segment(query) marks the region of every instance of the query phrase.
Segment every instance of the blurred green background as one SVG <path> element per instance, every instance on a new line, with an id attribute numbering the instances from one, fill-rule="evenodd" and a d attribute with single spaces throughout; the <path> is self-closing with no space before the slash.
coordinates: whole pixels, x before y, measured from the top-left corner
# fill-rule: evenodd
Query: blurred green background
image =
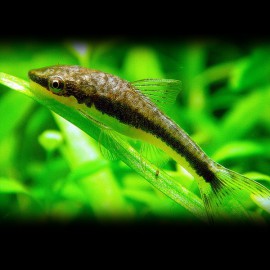
<path id="1" fill-rule="evenodd" d="M 182 80 L 182 88 L 176 101 L 168 113 L 214 160 L 229 168 L 261 182 L 270 188 L 270 45 L 265 42 L 236 42 L 212 39 L 165 41 L 160 40 L 128 42 L 127 40 L 114 38 L 106 40 L 66 40 L 59 42 L 36 42 L 32 40 L 19 42 L 0 42 L 0 71 L 27 80 L 27 72 L 31 69 L 58 64 L 76 64 L 112 73 L 130 81 L 148 78 L 166 78 Z M 113 220 L 130 221 L 157 221 L 163 223 L 167 221 L 197 220 L 192 214 L 156 189 L 134 171 L 118 160 L 108 160 L 101 155 L 98 143 L 73 126 L 63 122 L 43 106 L 19 93 L 0 85 L 0 222 L 14 220 L 40 222 L 51 220 L 67 223 L 82 220 L 99 221 L 104 222 Z M 187 178 L 180 177 L 179 182 L 190 190 L 199 195 L 196 183 Z M 177 178 L 180 168 L 172 160 L 163 168 L 171 175 Z"/>

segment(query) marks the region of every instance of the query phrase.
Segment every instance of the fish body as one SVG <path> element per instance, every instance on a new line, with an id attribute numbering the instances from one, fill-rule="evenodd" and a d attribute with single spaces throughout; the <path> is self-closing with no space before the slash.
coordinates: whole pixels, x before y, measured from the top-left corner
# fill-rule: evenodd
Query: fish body
<path id="1" fill-rule="evenodd" d="M 209 216 L 223 204 L 235 201 L 235 208 L 239 207 L 239 201 L 244 192 L 257 202 L 261 202 L 266 211 L 270 211 L 270 204 L 267 203 L 270 199 L 270 191 L 258 183 L 225 168 L 218 164 L 208 157 L 205 153 L 190 137 L 183 129 L 163 112 L 150 98 L 133 83 L 127 81 L 117 76 L 107 73 L 78 66 L 54 66 L 37 69 L 29 71 L 29 76 L 32 88 L 38 93 L 57 100 L 80 111 L 85 115 L 107 127 L 127 136 L 141 140 L 151 144 L 161 149 L 187 170 L 198 182 L 200 190 L 207 212 Z"/>

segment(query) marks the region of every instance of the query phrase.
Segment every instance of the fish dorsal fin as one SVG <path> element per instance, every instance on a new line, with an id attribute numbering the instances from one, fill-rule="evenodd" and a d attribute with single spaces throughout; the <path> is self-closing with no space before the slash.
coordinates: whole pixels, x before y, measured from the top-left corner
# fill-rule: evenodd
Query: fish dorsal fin
<path id="1" fill-rule="evenodd" d="M 164 108 L 165 108 L 174 103 L 181 89 L 181 85 L 182 85 L 180 80 L 168 79 L 143 79 L 145 80 L 140 80 L 132 82 L 132 85 L 136 88 L 134 89 L 138 90 L 146 96 L 159 107 Z"/>

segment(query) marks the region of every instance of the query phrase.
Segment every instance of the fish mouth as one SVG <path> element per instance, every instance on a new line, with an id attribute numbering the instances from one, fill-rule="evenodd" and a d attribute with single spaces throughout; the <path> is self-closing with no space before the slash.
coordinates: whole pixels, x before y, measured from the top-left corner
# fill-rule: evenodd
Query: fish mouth
<path id="1" fill-rule="evenodd" d="M 47 79 L 43 78 L 43 77 L 38 75 L 36 70 L 30 70 L 28 73 L 28 78 L 29 76 L 30 80 L 44 87 L 48 88 L 48 84 Z"/>
<path id="2" fill-rule="evenodd" d="M 34 70 L 30 70 L 28 73 L 28 77 L 33 81 L 36 81 L 36 76 Z"/>
<path id="3" fill-rule="evenodd" d="M 33 81 L 38 83 L 38 82 L 41 78 L 41 76 L 39 76 L 37 70 L 33 69 L 28 72 L 28 77 Z"/>

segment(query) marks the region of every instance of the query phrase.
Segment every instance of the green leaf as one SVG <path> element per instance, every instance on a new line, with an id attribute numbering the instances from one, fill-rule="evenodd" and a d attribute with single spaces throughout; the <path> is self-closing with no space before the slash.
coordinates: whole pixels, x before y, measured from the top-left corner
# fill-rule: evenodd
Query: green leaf
<path id="1" fill-rule="evenodd" d="M 0 178 L 0 193 L 23 193 L 28 194 L 28 192 L 24 186 L 20 183 L 17 181 L 13 179 L 9 179 L 1 177 Z"/>
<path id="2" fill-rule="evenodd" d="M 31 92 L 29 90 L 29 83 L 24 80 L 21 79 L 11 75 L 1 72 L 0 73 L 0 83 L 10 88 L 23 93 L 26 95 L 31 96 L 33 96 Z"/>
<path id="3" fill-rule="evenodd" d="M 245 176 L 251 179 L 258 181 L 262 180 L 270 182 L 270 176 L 257 172 L 248 172 L 250 173 L 245 173 Z"/>
<path id="4" fill-rule="evenodd" d="M 86 162 L 81 165 L 80 165 L 74 169 L 73 170 L 69 176 L 68 182 L 69 181 L 73 181 L 77 182 L 81 179 L 96 173 L 101 170 L 102 170 L 109 166 L 108 161 L 104 160 L 94 160 L 92 161 Z"/>
<path id="5" fill-rule="evenodd" d="M 168 197 L 162 196 L 164 194 L 158 194 L 144 190 L 125 189 L 124 191 L 124 195 L 129 198 L 138 202 L 145 204 L 144 211 L 148 211 L 152 214 L 156 215 L 157 216 L 166 217 L 166 216 L 170 218 L 179 216 L 183 217 L 184 214 L 187 218 L 190 213 L 185 211 L 185 209 L 178 204 L 178 205 L 174 202 L 170 200 L 168 200 Z"/>
<path id="6" fill-rule="evenodd" d="M 60 132 L 56 130 L 46 130 L 40 135 L 38 139 L 40 143 L 47 151 L 51 151 L 57 149 L 61 144 L 63 140 L 63 138 Z"/>
<path id="7" fill-rule="evenodd" d="M 71 168 L 71 173 L 66 181 L 64 181 L 62 188 L 66 185 L 67 181 L 71 184 L 72 180 L 74 184 L 79 186 L 85 196 L 85 202 L 93 208 L 94 213 L 97 218 L 102 219 L 107 216 L 107 218 L 113 218 L 116 212 L 126 217 L 126 203 L 124 198 L 121 193 L 121 188 L 112 173 L 109 163 L 101 158 L 101 155 L 97 146 L 97 142 L 90 137 L 77 127 L 58 115 L 54 114 L 56 121 L 60 128 L 65 139 L 66 144 L 62 148 L 62 152 L 64 153 L 64 157 L 68 160 Z M 108 139 L 110 136 L 108 133 Z"/>
<path id="8" fill-rule="evenodd" d="M 0 120 L 2 128 L 0 130 L 0 140 L 6 136 L 17 126 L 21 124 L 23 120 L 25 120 L 26 116 L 30 109 L 33 104 L 32 100 L 22 95 L 18 95 L 13 92 L 8 92 L 0 99 Z M 24 91 L 25 87 L 17 83 L 17 80 L 13 83 L 8 80 L 8 76 L 1 77 L 2 74 L 0 72 L 0 82 L 7 86 L 17 90 L 18 91 Z M 9 77 L 13 80 L 14 77 Z"/>
<path id="9" fill-rule="evenodd" d="M 70 164 L 71 168 L 76 168 L 87 162 L 95 160 L 100 157 L 99 149 L 98 149 L 96 141 L 95 141 L 79 128 L 57 114 L 53 114 L 54 118 L 60 129 L 66 146 L 62 151 L 66 151 L 65 155 Z"/>
<path id="10" fill-rule="evenodd" d="M 11 132 L 16 126 L 20 125 L 25 118 L 31 107 L 33 105 L 33 101 L 23 95 L 19 95 L 14 92 L 8 92 L 1 98 L 0 103 L 0 120 L 2 128 L 0 130 L 0 141 Z M 28 96 L 32 96 L 29 90 L 28 91 L 29 84 L 25 81 L 10 75 L 0 72 L 0 83 L 19 92 L 23 93 Z"/>
<path id="11" fill-rule="evenodd" d="M 222 140 L 236 140 L 245 134 L 254 127 L 258 120 L 264 112 L 264 108 L 266 108 L 270 103 L 269 95 L 267 93 L 267 89 L 261 89 L 260 91 L 256 91 L 252 92 L 248 95 L 243 97 L 240 101 L 235 104 L 234 106 L 227 114 L 224 118 L 220 130 L 220 136 Z"/>
<path id="12" fill-rule="evenodd" d="M 224 145 L 224 146 L 218 149 L 212 156 L 213 159 L 218 162 L 233 158 L 239 158 L 247 156 L 255 155 L 259 155 L 269 151 L 270 149 L 269 145 L 267 149 L 265 149 L 265 146 L 263 146 L 257 143 L 249 141 L 235 141 Z"/>
<path id="13" fill-rule="evenodd" d="M 270 68 L 269 64 L 270 60 L 270 49 L 269 45 L 262 45 L 264 46 L 259 46 L 252 51 L 251 57 L 246 58 L 239 62 L 239 64 L 235 65 L 235 70 L 232 76 L 232 83 L 233 89 L 238 91 L 249 88 L 254 87 L 261 87 L 266 84 L 269 85 L 270 81 Z"/>
<path id="14" fill-rule="evenodd" d="M 150 48 L 146 47 L 135 47 L 129 51 L 125 59 L 124 68 L 125 77 L 131 81 L 139 80 L 149 78 L 164 78 L 158 58 L 156 52 Z M 140 59 L 139 61 L 137 60 Z"/>

